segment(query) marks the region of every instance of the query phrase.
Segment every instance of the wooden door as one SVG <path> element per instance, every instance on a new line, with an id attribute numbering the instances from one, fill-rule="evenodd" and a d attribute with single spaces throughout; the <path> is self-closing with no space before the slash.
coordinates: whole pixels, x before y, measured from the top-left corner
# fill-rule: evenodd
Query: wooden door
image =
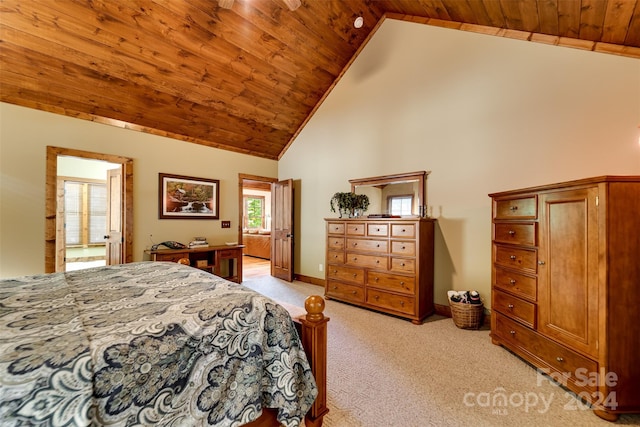
<path id="1" fill-rule="evenodd" d="M 65 181 L 62 179 L 58 179 L 56 186 L 56 227 L 55 231 L 56 235 L 55 244 L 55 272 L 62 272 L 66 271 L 66 236 L 65 229 L 66 225 L 65 214 Z"/>
<path id="2" fill-rule="evenodd" d="M 272 184 L 272 233 L 271 266 L 271 275 L 278 278 L 291 282 L 293 279 L 293 271 L 294 265 L 293 250 L 294 240 L 293 235 L 294 223 L 293 212 L 294 206 L 293 181 L 289 179 L 281 181 Z"/>
<path id="3" fill-rule="evenodd" d="M 107 229 L 107 235 L 105 235 L 106 245 L 106 265 L 122 264 L 123 237 L 122 226 L 122 195 L 123 189 L 122 172 L 121 167 L 107 171 Z"/>
<path id="4" fill-rule="evenodd" d="M 552 338 L 584 353 L 597 357 L 598 333 L 598 306 L 599 252 L 597 201 L 598 191 L 597 187 L 582 189 L 559 191 L 541 195 L 540 199 L 539 268 L 539 297 L 538 327 L 539 331 Z"/>

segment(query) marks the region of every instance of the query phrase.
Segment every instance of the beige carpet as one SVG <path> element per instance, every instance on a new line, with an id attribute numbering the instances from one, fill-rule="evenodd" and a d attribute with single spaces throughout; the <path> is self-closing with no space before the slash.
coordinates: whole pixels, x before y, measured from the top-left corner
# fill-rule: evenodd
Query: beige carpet
<path id="1" fill-rule="evenodd" d="M 330 317 L 328 339 L 328 401 L 330 412 L 325 418 L 325 427 L 365 427 L 392 426 L 413 427 L 436 426 L 610 426 L 615 425 L 599 419 L 570 393 L 552 383 L 533 368 L 503 348 L 491 344 L 488 330 L 472 331 L 457 329 L 450 318 L 432 316 L 420 327 L 402 319 L 327 300 L 325 314 Z M 296 281 L 291 284 L 268 276 L 242 282 L 247 286 L 273 298 L 302 306 L 306 297 L 312 294 L 323 294 L 323 288 Z M 622 415 L 616 425 L 640 425 L 640 415 Z"/>

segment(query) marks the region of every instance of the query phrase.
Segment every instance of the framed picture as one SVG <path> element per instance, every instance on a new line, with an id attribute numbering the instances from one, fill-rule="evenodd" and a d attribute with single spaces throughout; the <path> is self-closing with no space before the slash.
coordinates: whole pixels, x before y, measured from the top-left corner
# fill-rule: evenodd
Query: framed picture
<path id="1" fill-rule="evenodd" d="M 219 180 L 199 178 L 184 176 L 159 173 L 159 219 L 219 219 Z"/>

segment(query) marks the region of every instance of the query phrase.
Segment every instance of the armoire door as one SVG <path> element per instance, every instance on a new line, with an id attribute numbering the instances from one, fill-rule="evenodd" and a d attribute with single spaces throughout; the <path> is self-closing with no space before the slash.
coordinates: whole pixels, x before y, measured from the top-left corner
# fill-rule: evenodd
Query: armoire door
<path id="1" fill-rule="evenodd" d="M 539 247 L 538 330 L 549 337 L 587 355 L 597 357 L 598 335 L 598 292 L 599 270 L 598 214 L 597 210 L 598 196 L 598 187 L 543 193 L 540 197 Z"/>

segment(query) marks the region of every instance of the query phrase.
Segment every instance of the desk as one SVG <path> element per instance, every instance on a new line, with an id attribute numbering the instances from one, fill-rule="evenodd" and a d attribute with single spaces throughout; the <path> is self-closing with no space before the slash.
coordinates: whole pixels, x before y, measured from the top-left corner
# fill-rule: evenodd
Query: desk
<path id="1" fill-rule="evenodd" d="M 145 250 L 145 254 L 149 255 L 152 261 L 164 261 L 177 262 L 182 258 L 188 258 L 191 266 L 207 271 L 231 281 L 242 283 L 242 250 L 245 245 L 222 245 L 188 249 L 175 249 Z"/>

